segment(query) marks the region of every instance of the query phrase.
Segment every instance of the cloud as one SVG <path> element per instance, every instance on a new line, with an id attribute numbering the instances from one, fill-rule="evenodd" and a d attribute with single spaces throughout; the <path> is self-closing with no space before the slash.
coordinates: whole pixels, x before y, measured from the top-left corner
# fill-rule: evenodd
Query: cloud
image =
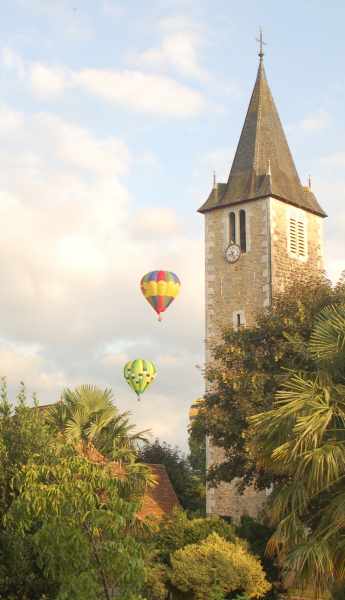
<path id="1" fill-rule="evenodd" d="M 136 111 L 157 115 L 175 117 L 188 117 L 200 114 L 205 109 L 205 101 L 200 93 L 168 77 L 156 75 L 145 74 L 139 71 L 130 70 L 120 71 L 84 69 L 74 76 L 73 80 L 77 86 L 92 94 L 101 98 L 109 103 L 120 104 Z"/>
<path id="2" fill-rule="evenodd" d="M 69 90 L 78 90 L 96 97 L 108 103 L 122 106 L 127 109 L 154 115 L 182 118 L 197 116 L 205 109 L 206 104 L 205 100 L 200 92 L 178 82 L 174 79 L 163 75 L 149 74 L 136 70 L 87 69 L 75 70 L 47 65 L 41 63 L 25 61 L 10 49 L 5 48 L 2 53 L 2 62 L 4 66 L 15 74 L 22 83 L 26 84 L 33 93 L 40 98 L 48 100 L 59 96 Z"/>
<path id="3" fill-rule="evenodd" d="M 7 107 L 3 105 L 0 105 L 0 135 L 7 134 L 11 132 L 14 132 L 20 128 L 23 122 L 23 116 L 22 114 Z"/>
<path id="4" fill-rule="evenodd" d="M 62 69 L 48 67 L 48 66 L 38 63 L 33 63 L 29 69 L 31 86 L 36 95 L 45 98 L 50 96 L 54 97 L 63 93 L 66 87 L 66 71 Z"/>
<path id="5" fill-rule="evenodd" d="M 325 242 L 325 264 L 327 273 L 333 282 L 337 281 L 341 273 L 345 268 L 345 242 L 344 238 L 345 220 L 344 208 L 345 200 L 345 180 L 342 180 L 338 170 L 336 175 L 324 172 L 317 177 L 313 178 L 313 190 L 319 200 L 321 205 L 329 216 L 324 222 Z"/>
<path id="6" fill-rule="evenodd" d="M 328 112 L 320 108 L 319 110 L 307 116 L 301 121 L 300 125 L 303 130 L 310 133 L 320 131 L 328 127 L 331 121 L 331 118 Z"/>
<path id="7" fill-rule="evenodd" d="M 120 410 L 133 409 L 133 420 L 141 427 L 151 426 L 155 434 L 184 445 L 189 403 L 202 391 L 203 382 L 194 365 L 202 360 L 203 317 L 202 241 L 188 239 L 188 228 L 181 225 L 173 209 L 148 207 L 134 212 L 134 202 L 121 179 L 133 168 L 133 158 L 124 141 L 113 137 L 101 137 L 56 115 L 44 113 L 23 114 L 3 105 L 0 111 L 0 125 L 10 114 L 12 127 L 0 127 L 0 219 L 3 224 L 0 242 L 2 292 L 0 296 L 0 310 L 2 317 L 2 337 L 0 345 L 0 375 L 8 375 L 11 385 L 24 379 L 30 390 L 36 390 L 42 403 L 57 400 L 63 387 L 86 382 L 112 387 Z M 162 323 L 158 323 L 155 313 L 142 296 L 139 287 L 140 276 L 157 266 L 178 272 L 182 282 L 181 296 L 171 306 Z M 140 356 L 153 360 L 160 371 L 157 379 L 140 406 L 124 379 L 122 371 L 125 361 Z"/>
<path id="8" fill-rule="evenodd" d="M 181 229 L 175 211 L 169 208 L 155 208 L 147 207 L 135 213 L 130 229 L 131 234 L 134 239 L 145 240 L 155 239 L 155 243 L 159 239 L 166 239 L 170 236 L 176 235 Z"/>
<path id="9" fill-rule="evenodd" d="M 204 81 L 208 79 L 208 75 L 205 69 L 202 68 L 199 61 L 200 52 L 205 40 L 205 35 L 201 28 L 182 17 L 168 18 L 162 19 L 159 24 L 161 36 L 161 40 L 158 46 L 147 49 L 142 52 L 132 56 L 132 61 L 138 65 L 143 66 L 162 69 L 172 69 L 182 75 Z"/>

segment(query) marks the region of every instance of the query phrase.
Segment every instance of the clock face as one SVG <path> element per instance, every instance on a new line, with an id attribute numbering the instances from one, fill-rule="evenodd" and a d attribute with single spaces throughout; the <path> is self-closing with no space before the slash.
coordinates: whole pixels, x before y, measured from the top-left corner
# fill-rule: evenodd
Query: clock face
<path id="1" fill-rule="evenodd" d="M 235 243 L 231 243 L 227 248 L 225 252 L 225 257 L 228 263 L 234 263 L 240 258 L 241 252 L 240 247 L 236 244 Z"/>

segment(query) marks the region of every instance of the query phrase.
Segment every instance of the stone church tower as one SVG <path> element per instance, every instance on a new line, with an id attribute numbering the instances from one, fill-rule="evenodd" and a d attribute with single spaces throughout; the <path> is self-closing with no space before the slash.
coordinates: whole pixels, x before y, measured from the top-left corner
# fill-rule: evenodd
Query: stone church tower
<path id="1" fill-rule="evenodd" d="M 207 200 L 199 210 L 205 217 L 206 307 L 206 365 L 212 358 L 210 349 L 212 340 L 216 340 L 222 327 L 231 326 L 236 327 L 253 325 L 257 314 L 271 303 L 272 297 L 297 270 L 322 269 L 322 222 L 325 215 L 310 188 L 301 184 L 265 74 L 262 46 L 259 53 L 260 61 L 256 80 L 236 152 L 227 183 L 215 183 Z M 243 495 L 238 495 L 233 484 L 221 484 L 218 488 L 207 490 L 207 512 L 232 517 L 236 520 L 244 513 L 256 516 L 266 496 L 264 492 L 259 493 L 249 487 Z M 209 444 L 207 460 L 208 466 L 222 460 L 222 450 Z"/>

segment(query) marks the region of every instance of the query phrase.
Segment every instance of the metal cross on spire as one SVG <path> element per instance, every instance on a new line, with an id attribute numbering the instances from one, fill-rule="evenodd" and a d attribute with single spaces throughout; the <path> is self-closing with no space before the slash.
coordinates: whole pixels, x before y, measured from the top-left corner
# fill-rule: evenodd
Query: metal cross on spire
<path id="1" fill-rule="evenodd" d="M 260 33 L 259 38 L 256 38 L 257 43 L 258 41 L 259 47 L 259 52 L 258 54 L 260 58 L 260 63 L 263 59 L 264 54 L 263 47 L 265 45 L 267 45 L 265 41 L 263 39 L 263 35 L 261 27 L 260 29 Z"/>

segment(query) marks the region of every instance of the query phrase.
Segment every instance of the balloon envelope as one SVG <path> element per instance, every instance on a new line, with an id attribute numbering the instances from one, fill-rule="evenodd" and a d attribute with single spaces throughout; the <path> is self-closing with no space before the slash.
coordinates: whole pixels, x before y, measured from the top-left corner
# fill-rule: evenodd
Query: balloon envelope
<path id="1" fill-rule="evenodd" d="M 124 376 L 126 380 L 129 385 L 137 395 L 139 400 L 141 394 L 144 393 L 148 386 L 153 382 L 155 378 L 157 373 L 156 368 L 153 362 L 148 360 L 140 359 L 135 359 L 135 360 L 127 362 L 124 368 Z"/>
<path id="2" fill-rule="evenodd" d="M 144 296 L 159 316 L 159 320 L 161 320 L 161 315 L 169 306 L 179 293 L 181 285 L 179 278 L 173 273 L 169 271 L 158 270 L 147 273 L 141 280 L 141 290 Z"/>

